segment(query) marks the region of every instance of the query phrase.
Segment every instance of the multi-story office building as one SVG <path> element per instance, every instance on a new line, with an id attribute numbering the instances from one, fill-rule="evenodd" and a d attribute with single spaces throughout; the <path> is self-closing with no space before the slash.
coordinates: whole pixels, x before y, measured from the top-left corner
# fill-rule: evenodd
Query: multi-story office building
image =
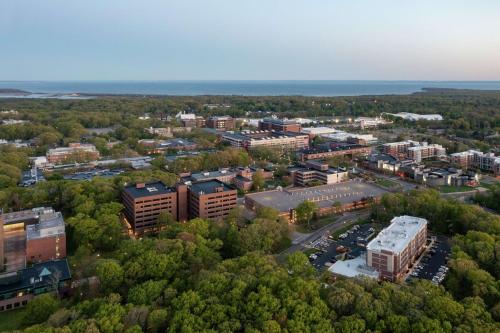
<path id="1" fill-rule="evenodd" d="M 369 155 L 372 151 L 372 147 L 357 144 L 341 143 L 328 143 L 316 149 L 306 149 L 301 152 L 300 156 L 302 161 L 308 160 L 319 159 L 325 159 L 330 158 L 336 156 L 344 156 L 365 155 Z"/>
<path id="2" fill-rule="evenodd" d="M 259 130 L 267 131 L 286 132 L 293 132 L 297 133 L 301 132 L 301 124 L 296 121 L 284 119 L 268 118 L 259 121 Z"/>
<path id="3" fill-rule="evenodd" d="M 410 216 L 400 216 L 392 219 L 390 225 L 384 229 L 371 241 L 367 244 L 367 265 L 378 271 L 381 279 L 393 281 L 397 280 L 406 274 L 411 265 L 423 251 L 426 245 L 427 233 L 427 220 L 421 218 Z"/>
<path id="4" fill-rule="evenodd" d="M 191 218 L 200 217 L 200 218 L 217 219 L 226 217 L 232 209 L 236 206 L 237 200 L 237 190 L 217 180 L 211 180 L 192 184 L 189 189 L 189 209 Z"/>
<path id="5" fill-rule="evenodd" d="M 230 143 L 233 147 L 241 147 L 249 149 L 262 146 L 272 148 L 288 150 L 298 150 L 306 148 L 309 146 L 309 135 L 290 132 L 279 132 L 269 131 L 253 131 L 231 132 L 226 132 L 221 135 L 222 139 L 223 140 Z"/>
<path id="6" fill-rule="evenodd" d="M 61 212 L 53 212 L 40 215 L 38 223 L 29 225 L 26 225 L 26 260 L 32 263 L 36 263 L 59 259 L 66 257 L 66 243 L 65 224 Z"/>
<path id="7" fill-rule="evenodd" d="M 75 161 L 79 162 L 90 161 L 99 159 L 100 155 L 99 152 L 93 144 L 70 143 L 68 147 L 64 147 L 49 149 L 46 155 L 48 162 L 54 164 L 60 164 L 66 162 Z"/>
<path id="8" fill-rule="evenodd" d="M 333 184 L 348 180 L 349 178 L 347 170 L 343 170 L 336 168 L 332 168 L 326 163 L 310 160 L 312 161 L 307 161 L 304 168 L 297 169 L 292 172 L 292 176 L 294 181 L 294 184 L 298 186 L 306 186 L 311 183 L 315 182 L 319 184 L 326 185 Z"/>
<path id="9" fill-rule="evenodd" d="M 413 160 L 418 163 L 424 159 L 438 157 L 446 155 L 446 149 L 440 145 L 434 144 L 429 145 L 425 142 L 419 146 L 409 147 L 407 151 L 407 157 Z"/>
<path id="10" fill-rule="evenodd" d="M 142 234 L 146 232 L 154 230 L 157 225 L 158 217 L 161 212 L 168 212 L 176 221 L 178 216 L 177 207 L 177 192 L 175 188 L 168 187 L 161 182 L 147 183 L 140 183 L 125 187 L 122 193 L 122 200 L 125 208 L 124 211 L 125 218 L 135 234 Z"/>
<path id="11" fill-rule="evenodd" d="M 209 118 L 208 118 L 206 122 L 206 127 L 214 129 L 223 131 L 228 130 L 233 130 L 235 127 L 235 119 L 229 116 L 214 116 Z"/>

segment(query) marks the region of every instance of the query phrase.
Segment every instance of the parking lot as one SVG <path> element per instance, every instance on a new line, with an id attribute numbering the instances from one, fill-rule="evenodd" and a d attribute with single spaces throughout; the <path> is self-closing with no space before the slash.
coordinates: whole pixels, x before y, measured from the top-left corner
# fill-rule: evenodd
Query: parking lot
<path id="1" fill-rule="evenodd" d="M 414 270 L 410 274 L 407 279 L 408 281 L 414 278 L 425 279 L 430 280 L 436 284 L 442 283 L 448 271 L 447 264 L 448 258 L 451 250 L 448 238 L 441 236 L 436 236 L 434 241 L 431 246 L 420 260 L 415 266 Z"/>
<path id="2" fill-rule="evenodd" d="M 355 225 L 344 233 L 340 235 L 338 239 L 333 239 L 326 234 L 311 243 L 309 247 L 319 250 L 309 257 L 312 265 L 319 270 L 325 269 L 336 261 L 338 257 L 344 254 L 347 259 L 351 259 L 358 256 L 365 251 L 365 247 L 368 242 L 376 233 L 371 224 L 366 224 L 362 225 Z"/>
<path id="3" fill-rule="evenodd" d="M 71 180 L 90 180 L 94 177 L 112 177 L 120 174 L 124 172 L 126 170 L 120 169 L 111 169 L 113 170 L 105 169 L 94 169 L 92 170 L 72 173 L 67 175 L 64 175 L 64 179 Z"/>

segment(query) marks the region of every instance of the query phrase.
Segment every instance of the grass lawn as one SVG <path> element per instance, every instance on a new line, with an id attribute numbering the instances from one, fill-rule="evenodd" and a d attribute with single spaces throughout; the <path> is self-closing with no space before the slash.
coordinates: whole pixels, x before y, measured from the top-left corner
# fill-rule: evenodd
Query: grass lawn
<path id="1" fill-rule="evenodd" d="M 440 186 L 439 188 L 440 192 L 445 193 L 464 192 L 471 191 L 475 189 L 474 187 L 466 186 Z"/>
<path id="2" fill-rule="evenodd" d="M 22 325 L 21 325 L 25 310 L 26 309 L 16 309 L 18 310 L 13 310 L 2 312 L 0 314 L 0 332 L 12 331 L 13 330 L 20 329 Z"/>
<path id="3" fill-rule="evenodd" d="M 377 179 L 376 182 L 378 185 L 389 188 L 394 188 L 399 186 L 399 184 L 393 181 L 386 179 Z"/>

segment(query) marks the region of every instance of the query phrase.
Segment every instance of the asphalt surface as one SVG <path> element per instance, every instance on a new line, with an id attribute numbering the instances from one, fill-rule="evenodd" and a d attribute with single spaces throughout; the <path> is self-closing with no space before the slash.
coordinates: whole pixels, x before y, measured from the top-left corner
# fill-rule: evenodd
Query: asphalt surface
<path id="1" fill-rule="evenodd" d="M 447 266 L 447 256 L 450 254 L 451 250 L 448 238 L 444 236 L 437 236 L 436 241 L 433 245 L 431 249 L 427 252 L 417 265 L 419 265 L 423 268 L 420 268 L 415 276 L 410 275 L 409 279 L 415 278 L 431 280 L 438 272 L 441 266 Z"/>
<path id="2" fill-rule="evenodd" d="M 370 210 L 359 210 L 345 213 L 334 222 L 323 227 L 311 233 L 307 234 L 295 240 L 293 245 L 281 253 L 280 252 L 280 256 L 289 254 L 293 253 L 297 251 L 301 251 L 307 248 L 305 245 L 316 240 L 321 237 L 330 233 L 330 234 L 346 226 L 352 225 L 356 223 L 359 219 L 367 218 L 370 214 Z"/>

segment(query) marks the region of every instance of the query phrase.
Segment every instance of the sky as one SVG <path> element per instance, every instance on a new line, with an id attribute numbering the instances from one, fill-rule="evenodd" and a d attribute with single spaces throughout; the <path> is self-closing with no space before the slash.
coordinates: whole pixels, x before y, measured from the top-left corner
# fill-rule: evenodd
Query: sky
<path id="1" fill-rule="evenodd" d="M 421 0 L 415 1 L 387 0 L 62 0 L 0 0 L 0 80 L 500 80 L 500 0 Z"/>

